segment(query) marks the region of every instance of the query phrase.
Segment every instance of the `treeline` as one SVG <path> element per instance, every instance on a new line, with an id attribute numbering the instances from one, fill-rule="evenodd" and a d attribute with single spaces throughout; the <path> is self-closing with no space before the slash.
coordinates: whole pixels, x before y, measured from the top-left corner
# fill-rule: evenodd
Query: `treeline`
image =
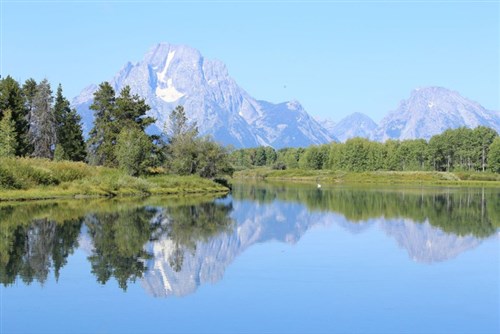
<path id="1" fill-rule="evenodd" d="M 145 115 L 150 108 L 140 96 L 131 94 L 131 89 L 127 86 L 117 94 L 108 82 L 101 83 L 94 95 L 94 100 L 90 108 L 94 113 L 94 123 L 87 140 L 84 140 L 80 117 L 75 110 L 70 108 L 70 102 L 62 95 L 62 86 L 59 85 L 54 99 L 49 82 L 45 79 L 39 83 L 30 78 L 22 85 L 9 76 L 0 81 L 0 158 L 17 156 L 63 160 L 84 161 L 90 164 L 123 169 L 129 174 L 135 176 L 147 174 L 168 173 L 183 175 L 197 174 L 203 177 L 213 178 L 218 175 L 233 173 L 228 158 L 228 151 L 208 137 L 199 137 L 196 123 L 188 121 L 182 106 L 178 106 L 171 114 L 162 135 L 148 135 L 145 129 L 156 121 L 152 118 Z"/>
<path id="2" fill-rule="evenodd" d="M 422 139 L 406 140 L 389 140 L 384 143 L 377 142 L 362 138 L 349 139 L 344 143 L 333 143 L 305 148 L 285 148 L 278 150 L 268 147 L 261 147 L 237 150 L 231 153 L 231 161 L 237 169 L 253 168 L 259 166 L 267 166 L 276 169 L 289 169 L 293 168 L 318 170 L 323 169 L 352 171 L 357 172 L 386 170 L 391 171 L 489 171 L 500 173 L 500 138 L 495 130 L 482 126 L 471 129 L 463 127 L 455 129 L 446 130 L 441 134 L 434 136 L 428 141 Z"/>
<path id="3" fill-rule="evenodd" d="M 24 156 L 62 160 L 82 161 L 86 158 L 85 144 L 80 123 L 81 119 L 75 110 L 70 108 L 70 103 L 63 95 L 60 83 L 54 98 L 50 83 L 45 79 L 38 83 L 33 79 L 28 79 L 22 86 L 10 76 L 0 80 L 0 157 L 19 156 Z"/>

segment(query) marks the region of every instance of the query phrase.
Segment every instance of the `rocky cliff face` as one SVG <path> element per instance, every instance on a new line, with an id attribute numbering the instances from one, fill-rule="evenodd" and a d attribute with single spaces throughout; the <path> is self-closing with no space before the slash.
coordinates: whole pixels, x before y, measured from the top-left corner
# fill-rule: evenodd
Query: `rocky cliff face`
<path id="1" fill-rule="evenodd" d="M 298 102 L 294 101 L 277 104 L 256 100 L 243 90 L 230 76 L 225 65 L 217 60 L 207 60 L 195 49 L 189 47 L 161 43 L 155 46 L 144 56 L 143 60 L 135 64 L 127 63 L 110 82 L 117 93 L 127 85 L 131 87 L 132 92 L 144 98 L 151 107 L 149 114 L 156 119 L 156 132 L 163 128 L 170 112 L 178 105 L 183 105 L 189 119 L 197 123 L 201 135 L 212 135 L 217 141 L 237 147 L 252 147 L 260 145 L 267 145 L 279 148 L 286 146 L 304 146 L 329 142 L 333 139 L 326 132 L 303 108 Z M 93 94 L 97 89 L 97 85 L 91 85 L 82 91 L 80 95 L 73 100 L 73 104 L 82 116 L 86 133 L 92 128 L 93 114 L 89 107 L 92 102 Z"/>

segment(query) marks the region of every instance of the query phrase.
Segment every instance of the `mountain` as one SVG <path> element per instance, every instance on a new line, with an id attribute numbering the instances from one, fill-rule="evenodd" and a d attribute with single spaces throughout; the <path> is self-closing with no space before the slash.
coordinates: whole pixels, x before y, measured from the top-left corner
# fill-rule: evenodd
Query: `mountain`
<path id="1" fill-rule="evenodd" d="M 374 132 L 371 138 L 375 140 L 382 141 L 389 139 L 413 139 L 418 138 L 429 139 L 434 135 L 439 134 L 448 129 L 452 129 L 464 126 L 470 128 L 474 128 L 481 125 L 493 128 L 500 133 L 500 113 L 487 110 L 478 103 L 467 99 L 461 96 L 458 92 L 449 90 L 441 87 L 426 87 L 417 89 L 411 92 L 409 99 L 402 101 L 397 109 L 389 113 L 381 122 L 378 129 Z"/>
<path id="2" fill-rule="evenodd" d="M 311 117 L 296 100 L 277 104 L 256 100 L 240 87 L 229 75 L 226 67 L 221 61 L 204 59 L 198 50 L 185 46 L 162 43 L 155 46 L 144 56 L 143 60 L 134 64 L 128 63 L 109 81 L 117 93 L 127 85 L 131 87 L 132 92 L 141 96 L 152 108 L 147 114 L 156 118 L 156 131 L 163 128 L 170 112 L 178 105 L 184 105 L 188 119 L 196 122 L 201 135 L 211 135 L 219 142 L 237 147 L 252 147 L 263 145 L 279 148 L 290 146 L 296 147 L 329 142 L 333 140 L 322 126 Z M 72 102 L 82 117 L 86 134 L 92 128 L 93 114 L 89 107 L 92 102 L 93 94 L 97 89 L 97 85 L 91 85 L 83 90 Z"/>
<path id="3" fill-rule="evenodd" d="M 377 124 L 368 116 L 364 114 L 356 112 L 344 118 L 338 123 L 330 126 L 327 122 L 321 124 L 327 129 L 330 136 L 334 137 L 343 142 L 350 138 L 356 137 L 360 137 L 369 138 L 372 134 L 377 128 Z"/>

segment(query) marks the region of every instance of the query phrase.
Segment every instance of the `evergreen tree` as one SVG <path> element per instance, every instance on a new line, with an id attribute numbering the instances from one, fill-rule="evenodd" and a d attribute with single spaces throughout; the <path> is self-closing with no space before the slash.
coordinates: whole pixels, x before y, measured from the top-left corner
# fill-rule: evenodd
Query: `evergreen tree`
<path id="1" fill-rule="evenodd" d="M 3 113 L 3 117 L 0 121 L 0 157 L 10 157 L 15 155 L 16 151 L 17 143 L 16 138 L 15 123 L 12 117 L 12 113 L 9 108 Z"/>
<path id="2" fill-rule="evenodd" d="M 81 119 L 75 109 L 71 109 L 69 101 L 62 95 L 62 86 L 59 84 L 56 95 L 54 110 L 57 127 L 57 145 L 56 150 L 58 154 L 58 159 L 62 159 L 76 161 L 83 161 L 86 155 L 82 129 L 81 126 Z"/>
<path id="3" fill-rule="evenodd" d="M 89 108 L 94 111 L 94 125 L 89 134 L 89 139 L 87 145 L 89 157 L 88 158 L 90 163 L 96 165 L 104 165 L 111 166 L 115 164 L 115 158 L 111 130 L 111 126 L 113 119 L 114 110 L 116 107 L 115 94 L 114 90 L 108 82 L 104 82 L 99 85 L 99 89 L 94 94 L 94 99 L 93 103 Z"/>
<path id="4" fill-rule="evenodd" d="M 90 162 L 94 164 L 115 167 L 119 165 L 116 157 L 115 146 L 119 135 L 122 129 L 137 129 L 143 132 L 146 127 L 154 122 L 153 118 L 145 116 L 150 107 L 137 95 L 131 95 L 130 87 L 126 86 L 120 93 L 116 99 L 114 90 L 108 82 L 103 82 L 94 94 L 94 102 L 89 108 L 95 111 L 95 115 L 94 126 L 89 135 L 89 140 L 88 145 Z M 154 139 L 150 138 L 151 142 Z"/>
<path id="5" fill-rule="evenodd" d="M 24 82 L 22 89 L 25 99 L 25 106 L 27 110 L 28 115 L 27 118 L 28 122 L 29 122 L 31 118 L 31 114 L 34 108 L 34 101 L 37 90 L 37 82 L 32 78 L 29 79 Z"/>
<path id="6" fill-rule="evenodd" d="M 136 95 L 131 95 L 131 90 L 129 86 L 125 86 L 116 99 L 116 107 L 114 110 L 113 118 L 114 122 L 113 123 L 118 129 L 118 133 L 124 128 L 137 128 L 145 132 L 146 127 L 155 122 L 154 118 L 146 116 L 146 112 L 150 110 L 150 106 L 146 104 L 145 100 Z"/>
<path id="7" fill-rule="evenodd" d="M 0 80 L 0 119 L 2 119 L 6 110 L 11 110 L 11 119 L 14 123 L 14 127 L 16 146 L 16 150 L 15 154 L 19 156 L 24 156 L 30 154 L 30 148 L 28 138 L 28 123 L 27 119 L 28 111 L 25 106 L 25 102 L 23 92 L 18 82 L 8 75 L 6 78 Z"/>
<path id="8" fill-rule="evenodd" d="M 34 97 L 32 114 L 30 122 L 30 130 L 29 128 L 30 141 L 33 147 L 33 152 L 31 156 L 52 159 L 56 141 L 56 121 L 52 104 L 53 98 L 51 89 L 47 79 L 45 79 L 37 85 L 37 90 Z"/>

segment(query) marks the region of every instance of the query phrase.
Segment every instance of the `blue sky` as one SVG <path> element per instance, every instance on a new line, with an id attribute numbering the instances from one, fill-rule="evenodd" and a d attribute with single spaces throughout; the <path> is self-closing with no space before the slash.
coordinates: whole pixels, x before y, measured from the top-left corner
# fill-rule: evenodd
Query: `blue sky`
<path id="1" fill-rule="evenodd" d="M 286 1 L 261 2 L 243 1 L 145 1 L 43 1 L 1 0 L 1 73 L 23 81 L 30 77 L 40 80 L 46 76 L 54 86 L 61 81 L 67 97 L 73 98 L 87 85 L 108 80 L 128 61 L 137 62 L 157 42 L 189 45 L 200 50 L 206 58 L 217 58 L 226 63 L 230 74 L 238 84 L 256 98 L 276 102 L 297 99 L 313 116 L 328 117 L 336 121 L 353 112 L 363 112 L 378 122 L 387 112 L 396 108 L 400 100 L 407 98 L 413 88 L 435 85 L 452 89 L 490 109 L 500 110 L 500 5 L 498 1 L 409 1 L 357 1 L 353 2 L 339 1 L 294 2 Z"/>

